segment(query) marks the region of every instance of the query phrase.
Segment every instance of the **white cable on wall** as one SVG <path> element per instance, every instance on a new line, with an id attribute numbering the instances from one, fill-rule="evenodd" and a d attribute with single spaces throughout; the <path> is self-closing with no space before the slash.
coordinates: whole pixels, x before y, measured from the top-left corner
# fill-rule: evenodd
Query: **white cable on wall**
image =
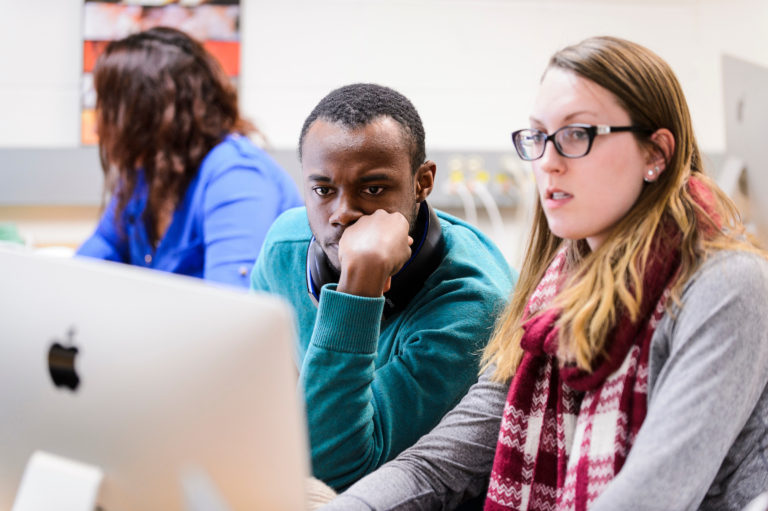
<path id="1" fill-rule="evenodd" d="M 526 225 L 533 210 L 533 206 L 535 201 L 535 183 L 530 171 L 524 168 L 516 157 L 509 156 L 502 159 L 502 163 L 501 168 L 512 176 L 512 184 L 517 192 L 517 198 L 519 202 L 517 210 L 517 220 Z"/>
<path id="2" fill-rule="evenodd" d="M 478 221 L 475 201 L 465 182 L 461 181 L 457 181 L 448 186 L 452 186 L 452 190 L 460 199 L 462 203 L 464 211 L 464 218 L 467 223 L 477 226 Z"/>
<path id="3" fill-rule="evenodd" d="M 471 192 L 468 188 L 465 181 L 464 166 L 464 162 L 462 158 L 456 157 L 449 160 L 449 181 L 445 188 L 447 194 L 458 196 L 462 204 L 464 212 L 464 220 L 468 223 L 477 226 L 478 220 L 476 206 L 474 199 Z"/>
<path id="4" fill-rule="evenodd" d="M 478 196 L 487 212 L 494 234 L 494 238 L 498 240 L 504 239 L 505 232 L 503 219 L 497 203 L 484 182 L 476 181 L 473 184 L 473 191 Z"/>

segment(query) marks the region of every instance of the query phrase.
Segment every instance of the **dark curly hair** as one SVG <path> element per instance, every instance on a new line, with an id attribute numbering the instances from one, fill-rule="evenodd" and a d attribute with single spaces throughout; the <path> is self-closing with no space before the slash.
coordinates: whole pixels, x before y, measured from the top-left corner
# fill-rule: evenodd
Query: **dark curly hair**
<path id="1" fill-rule="evenodd" d="M 405 96 L 390 88 L 376 84 L 358 83 L 341 87 L 332 91 L 321 100 L 306 119 L 302 128 L 299 141 L 299 160 L 302 156 L 302 148 L 305 137 L 313 122 L 319 118 L 328 122 L 340 124 L 345 127 L 354 129 L 368 124 L 380 117 L 390 117 L 399 124 L 410 146 L 411 163 L 414 174 L 426 158 L 424 130 L 420 116 L 413 105 Z"/>
<path id="2" fill-rule="evenodd" d="M 110 191 L 117 194 L 116 219 L 122 218 L 122 212 L 134 192 L 137 180 L 137 169 L 143 170 L 149 191 L 147 204 L 143 216 L 151 242 L 155 245 L 159 238 L 157 223 L 161 211 L 179 203 L 207 153 L 231 132 L 249 133 L 257 130 L 253 125 L 240 117 L 235 89 L 219 64 L 199 43 L 181 31 L 165 27 L 157 27 L 109 43 L 97 62 L 94 72 L 94 83 L 97 96 L 96 108 L 100 158 Z"/>

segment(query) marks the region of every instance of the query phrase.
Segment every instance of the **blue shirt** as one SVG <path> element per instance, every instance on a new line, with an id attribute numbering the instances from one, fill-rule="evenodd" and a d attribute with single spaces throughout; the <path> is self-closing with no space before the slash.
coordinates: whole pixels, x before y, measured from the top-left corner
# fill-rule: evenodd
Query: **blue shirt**
<path id="1" fill-rule="evenodd" d="M 306 282 L 307 250 L 312 236 L 304 207 L 286 212 L 274 223 L 252 273 L 252 288 L 280 295 L 295 307 L 298 325 L 297 364 L 305 398 L 314 475 L 336 488 L 343 488 L 395 456 L 436 425 L 440 418 L 457 403 L 476 379 L 479 369 L 479 356 L 491 333 L 495 319 L 505 304 L 516 276 L 492 241 L 475 228 L 442 212 L 437 212 L 445 244 L 438 267 L 425 280 L 421 288 L 401 311 L 383 318 L 385 297 L 369 298 L 338 292 L 334 283 L 322 286 L 318 305 L 311 299 Z"/>
<path id="2" fill-rule="evenodd" d="M 78 250 L 76 254 L 161 270 L 248 288 L 248 274 L 259 253 L 265 236 L 272 223 L 283 211 L 303 204 L 294 182 L 273 159 L 244 136 L 231 133 L 208 153 L 177 207 L 165 235 L 155 249 L 150 242 L 142 215 L 148 199 L 148 186 L 140 170 L 133 195 L 122 213 L 124 230 L 122 234 L 115 220 L 116 197 L 112 198 L 94 233 Z"/>

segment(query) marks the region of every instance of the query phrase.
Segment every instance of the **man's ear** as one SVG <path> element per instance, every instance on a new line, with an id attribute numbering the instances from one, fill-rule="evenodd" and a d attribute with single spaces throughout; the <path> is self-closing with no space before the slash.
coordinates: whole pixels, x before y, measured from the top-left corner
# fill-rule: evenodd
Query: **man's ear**
<path id="1" fill-rule="evenodd" d="M 649 168 L 657 168 L 657 176 L 663 172 L 674 154 L 676 142 L 674 136 L 671 131 L 665 128 L 660 128 L 653 133 L 650 137 L 651 145 L 648 155 L 648 162 Z"/>
<path id="2" fill-rule="evenodd" d="M 414 184 L 417 202 L 423 202 L 431 192 L 434 186 L 434 182 L 436 171 L 436 165 L 432 160 L 427 160 L 418 168 L 414 176 Z"/>

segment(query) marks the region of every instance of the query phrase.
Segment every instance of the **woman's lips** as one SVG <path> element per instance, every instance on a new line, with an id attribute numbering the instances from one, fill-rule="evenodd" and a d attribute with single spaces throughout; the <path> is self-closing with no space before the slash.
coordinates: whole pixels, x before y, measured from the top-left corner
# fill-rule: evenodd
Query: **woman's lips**
<path id="1" fill-rule="evenodd" d="M 548 209 L 555 209 L 563 206 L 573 199 L 573 195 L 561 190 L 557 189 L 547 189 L 545 197 L 545 207 Z"/>

